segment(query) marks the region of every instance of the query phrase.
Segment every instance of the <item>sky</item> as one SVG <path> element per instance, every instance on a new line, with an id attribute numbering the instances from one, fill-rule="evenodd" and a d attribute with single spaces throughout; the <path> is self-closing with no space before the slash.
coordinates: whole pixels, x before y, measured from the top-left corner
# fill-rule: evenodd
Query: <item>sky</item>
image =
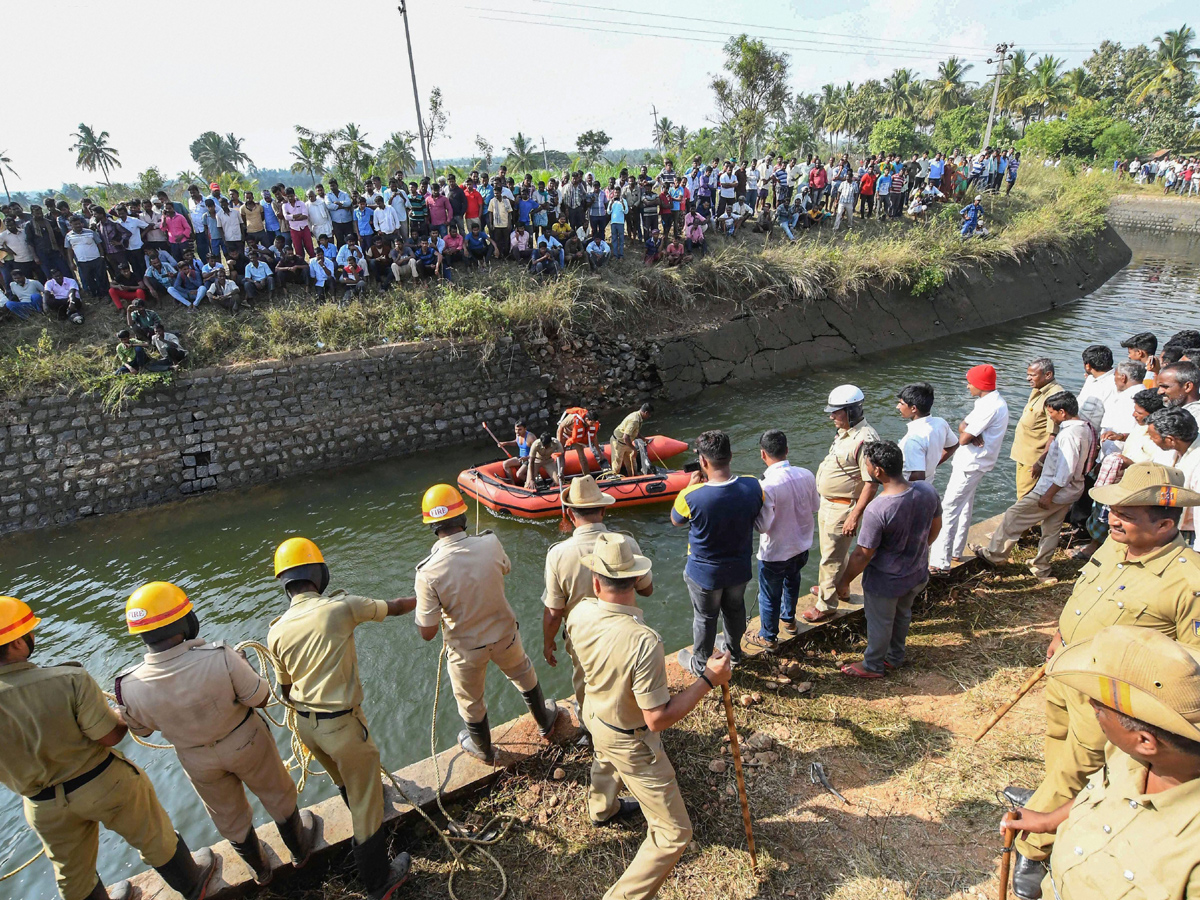
<path id="1" fill-rule="evenodd" d="M 1033 53 L 1048 52 L 1077 66 L 1103 38 L 1139 44 L 1187 21 L 1183 0 L 1146 0 L 1134 9 L 1115 0 L 1021 0 L 986 4 L 967 0 L 845 0 L 835 3 L 788 0 L 617 0 L 603 5 L 583 0 L 408 0 L 417 79 L 424 107 L 432 87 L 441 87 L 449 117 L 447 136 L 431 148 L 438 159 L 472 155 L 477 133 L 493 144 L 499 156 L 518 130 L 553 149 L 573 151 L 576 135 L 591 128 L 606 130 L 614 148 L 650 147 L 654 110 L 693 130 L 714 123 L 710 79 L 723 65 L 722 43 L 742 31 L 790 54 L 792 90 L 816 92 L 823 83 L 882 78 L 901 65 L 929 77 L 951 52 L 974 64 L 968 77 L 982 81 L 997 42 L 1008 41 Z M 403 24 L 395 3 L 387 0 L 207 0 L 197 5 L 125 0 L 107 4 L 46 0 L 5 5 L 5 31 L 37 46 L 47 37 L 68 51 L 59 64 L 24 67 L 23 89 L 6 92 L 1 146 L 19 177 L 6 173 L 10 190 L 31 192 L 68 182 L 95 183 L 99 177 L 76 169 L 71 136 L 81 122 L 107 132 L 123 163 L 112 179 L 131 181 L 151 164 L 169 177 L 195 167 L 187 147 L 202 131 L 233 132 L 260 168 L 290 166 L 296 124 L 323 131 L 356 121 L 376 146 L 394 131 L 417 131 Z"/>

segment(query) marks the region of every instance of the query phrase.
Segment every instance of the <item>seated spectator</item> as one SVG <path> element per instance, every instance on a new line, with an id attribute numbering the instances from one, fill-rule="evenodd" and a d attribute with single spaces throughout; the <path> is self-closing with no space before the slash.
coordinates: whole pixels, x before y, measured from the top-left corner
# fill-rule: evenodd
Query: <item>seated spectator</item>
<path id="1" fill-rule="evenodd" d="M 275 265 L 274 272 L 277 285 L 281 290 L 289 283 L 293 283 L 307 286 L 309 278 L 310 267 L 297 254 L 290 243 L 285 243 L 281 237 L 277 239 L 275 248 L 280 254 Z"/>
<path id="2" fill-rule="evenodd" d="M 588 243 L 586 250 L 588 261 L 592 271 L 596 271 L 608 262 L 611 255 L 611 250 L 609 244 L 598 234 L 593 236 L 592 240 Z"/>
<path id="3" fill-rule="evenodd" d="M 136 340 L 145 341 L 150 340 L 155 326 L 161 323 L 161 318 L 156 311 L 146 308 L 142 299 L 136 298 L 130 302 L 126 312 L 126 323 Z"/>
<path id="4" fill-rule="evenodd" d="M 464 245 L 466 257 L 483 268 L 488 268 L 488 255 L 499 257 L 499 249 L 495 243 L 482 229 L 478 222 L 472 222 L 468 233 L 464 240 Z"/>
<path id="5" fill-rule="evenodd" d="M 151 363 L 144 344 L 134 343 L 130 330 L 122 329 L 117 334 L 118 343 L 115 350 L 118 363 L 118 367 L 115 374 L 137 374 L 147 367 Z"/>
<path id="6" fill-rule="evenodd" d="M 19 269 L 14 269 L 6 292 L 5 307 L 20 319 L 27 319 L 30 311 L 45 312 L 43 301 L 44 285 L 39 281 L 27 278 L 24 271 Z"/>
<path id="7" fill-rule="evenodd" d="M 564 267 L 573 263 L 581 262 L 587 259 L 585 247 L 577 233 L 573 231 L 569 235 L 564 244 Z"/>
<path id="8" fill-rule="evenodd" d="M 262 292 L 266 292 L 269 297 L 273 295 L 275 288 L 275 277 L 267 263 L 263 261 L 257 249 L 251 249 L 250 257 L 244 271 L 244 287 L 247 301 L 252 300 Z"/>
<path id="9" fill-rule="evenodd" d="M 531 264 L 534 275 L 556 277 L 559 273 L 558 257 L 550 251 L 546 238 L 539 239 L 537 252 Z"/>
<path id="10" fill-rule="evenodd" d="M 775 217 L 772 211 L 772 205 L 768 202 L 764 202 L 758 216 L 757 220 L 752 228 L 752 232 L 764 234 L 769 236 L 774 226 Z"/>
<path id="11" fill-rule="evenodd" d="M 677 237 L 671 237 L 665 251 L 666 264 L 671 267 L 682 265 L 684 263 L 691 260 L 691 255 L 687 253 L 684 246 Z"/>
<path id="12" fill-rule="evenodd" d="M 441 248 L 443 269 L 451 269 L 456 265 L 462 262 L 465 258 L 464 239 L 460 232 L 457 224 L 452 221 L 448 227 L 448 233 L 444 239 Z"/>
<path id="13" fill-rule="evenodd" d="M 563 244 L 551 234 L 548 233 L 541 238 L 545 241 L 548 249 L 557 261 L 558 269 L 561 271 L 565 264 L 565 257 Z"/>
<path id="14" fill-rule="evenodd" d="M 754 209 L 746 203 L 744 197 L 739 197 L 732 207 L 732 211 L 735 221 L 735 230 L 742 227 L 754 217 Z"/>
<path id="15" fill-rule="evenodd" d="M 389 254 L 392 243 L 385 243 L 381 236 L 377 234 L 373 237 L 371 245 L 367 250 L 365 255 L 366 271 L 369 277 L 373 277 L 377 285 L 382 286 L 390 281 L 390 259 Z M 397 233 L 397 239 L 403 240 Z"/>
<path id="16" fill-rule="evenodd" d="M 435 278 L 444 275 L 442 255 L 436 248 L 431 246 L 429 238 L 423 236 L 410 264 L 412 274 L 414 279 L 423 278 Z"/>
<path id="17" fill-rule="evenodd" d="M 338 276 L 338 283 L 344 290 L 342 300 L 343 304 L 348 301 L 355 295 L 361 295 L 365 290 L 367 281 L 364 271 L 353 257 L 347 261 L 345 266 L 340 268 Z"/>
<path id="18" fill-rule="evenodd" d="M 160 322 L 155 325 L 155 329 L 151 338 L 152 344 L 159 356 L 173 366 L 178 366 L 187 358 L 187 352 L 182 346 L 177 334 L 166 332 L 163 324 Z"/>
<path id="19" fill-rule="evenodd" d="M 146 296 L 145 290 L 141 287 L 141 280 L 133 271 L 131 266 L 127 261 L 119 264 L 111 286 L 108 291 L 109 296 L 118 310 L 124 310 L 124 302 L 135 298 L 145 300 Z"/>
<path id="20" fill-rule="evenodd" d="M 533 253 L 532 235 L 527 231 L 523 222 L 518 221 L 513 232 L 510 237 L 510 257 L 517 261 L 531 261 Z"/>
<path id="21" fill-rule="evenodd" d="M 565 244 L 566 240 L 573 232 L 566 215 L 560 214 L 556 222 L 551 228 L 551 232 L 560 242 Z"/>
<path id="22" fill-rule="evenodd" d="M 240 304 L 241 292 L 236 282 L 226 276 L 222 268 L 217 274 L 216 278 L 209 287 L 206 296 L 213 302 L 235 314 L 240 310 Z"/>
<path id="23" fill-rule="evenodd" d="M 319 246 L 315 248 L 315 256 L 309 263 L 308 267 L 311 286 L 315 289 L 319 299 L 323 300 L 327 298 L 327 291 L 330 286 L 336 284 L 336 266 L 333 259 L 327 258 L 323 247 Z"/>
<path id="24" fill-rule="evenodd" d="M 697 212 L 688 212 L 684 219 L 684 229 L 685 247 L 688 253 L 696 253 L 700 256 L 704 256 L 706 251 L 705 231 L 708 225 L 708 220 Z"/>
<path id="25" fill-rule="evenodd" d="M 661 247 L 662 247 L 660 232 L 656 227 L 649 231 L 649 235 L 645 241 L 645 249 L 644 264 L 649 265 L 654 264 L 660 260 L 662 255 Z"/>
<path id="26" fill-rule="evenodd" d="M 159 302 L 169 296 L 169 288 L 173 286 L 177 270 L 176 266 L 166 261 L 168 254 L 151 249 L 147 254 L 147 266 L 146 271 L 140 283 L 147 301 Z"/>
<path id="27" fill-rule="evenodd" d="M 409 271 L 413 280 L 417 277 L 413 268 L 414 256 L 416 248 L 411 239 L 403 242 L 397 241 L 389 253 L 390 267 L 394 283 L 400 284 L 404 270 Z"/>
<path id="28" fill-rule="evenodd" d="M 60 320 L 68 320 L 77 325 L 83 324 L 83 308 L 79 293 L 79 286 L 73 279 L 66 277 L 57 269 L 52 269 L 50 280 L 45 283 L 45 292 L 41 298 L 45 312 L 55 311 Z"/>

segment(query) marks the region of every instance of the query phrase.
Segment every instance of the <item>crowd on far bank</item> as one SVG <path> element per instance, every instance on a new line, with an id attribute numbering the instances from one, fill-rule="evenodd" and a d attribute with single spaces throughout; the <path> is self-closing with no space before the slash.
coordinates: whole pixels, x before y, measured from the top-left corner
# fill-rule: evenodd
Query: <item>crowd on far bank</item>
<path id="1" fill-rule="evenodd" d="M 1174 194 L 1178 196 L 1191 196 L 1200 195 L 1200 157 L 1167 156 L 1160 159 L 1118 159 L 1114 161 L 1113 170 L 1119 178 L 1132 177 L 1136 183 L 1150 185 L 1157 183 L 1161 185 L 1164 194 Z"/>

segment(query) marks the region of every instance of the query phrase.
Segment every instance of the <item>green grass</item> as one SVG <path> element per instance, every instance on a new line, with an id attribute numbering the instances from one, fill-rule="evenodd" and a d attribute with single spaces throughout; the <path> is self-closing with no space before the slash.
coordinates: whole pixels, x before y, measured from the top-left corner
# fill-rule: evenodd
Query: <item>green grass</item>
<path id="1" fill-rule="evenodd" d="M 372 292 L 343 306 L 293 290 L 281 300 L 245 307 L 236 317 L 209 305 L 196 313 L 167 300 L 159 310 L 169 331 L 179 332 L 190 352 L 190 368 L 367 348 L 391 342 L 432 338 L 489 342 L 504 334 L 616 325 L 622 331 L 650 334 L 686 324 L 694 309 L 709 304 L 747 308 L 843 296 L 868 286 L 929 294 L 962 269 L 1019 258 L 1041 248 L 1061 249 L 1101 229 L 1115 182 L 1109 178 L 1073 176 L 1060 170 L 1029 167 L 1011 197 L 986 197 L 984 222 L 993 232 L 987 239 L 962 240 L 958 234 L 958 204 L 947 203 L 926 223 L 869 221 L 836 235 L 827 227 L 789 244 L 778 231 L 768 239 L 747 232 L 732 241 L 712 236 L 710 255 L 678 269 L 642 266 L 638 244 L 629 241 L 626 259 L 614 262 L 600 276 L 575 268 L 556 281 L 538 281 L 512 263 L 460 274 L 453 285 L 408 285 L 386 293 Z M 22 322 L 8 317 L 0 329 L 0 395 L 10 397 L 61 391 L 103 391 L 109 404 L 125 402 L 162 380 L 160 376 L 113 377 L 115 332 L 124 325 L 120 314 L 106 302 L 90 304 L 83 327 L 35 317 Z"/>

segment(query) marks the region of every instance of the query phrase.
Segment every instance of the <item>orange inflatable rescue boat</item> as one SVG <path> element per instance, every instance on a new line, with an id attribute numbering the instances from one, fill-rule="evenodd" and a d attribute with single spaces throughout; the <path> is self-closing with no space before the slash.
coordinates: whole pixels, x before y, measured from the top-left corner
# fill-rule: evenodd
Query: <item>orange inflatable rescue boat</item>
<path id="1" fill-rule="evenodd" d="M 562 516 L 559 489 L 540 480 L 538 489 L 530 490 L 512 483 L 504 472 L 502 459 L 474 466 L 460 473 L 456 482 L 463 494 L 472 498 L 490 510 L 520 518 L 536 519 Z M 607 509 L 672 501 L 689 482 L 690 472 L 664 469 L 665 461 L 686 451 L 688 444 L 659 434 L 646 439 L 646 455 L 655 470 L 649 474 L 596 480 L 598 487 L 617 501 Z M 572 450 L 566 453 L 564 461 L 566 478 L 580 474 L 577 454 Z M 601 446 L 604 464 L 593 469 L 591 474 L 596 475 L 601 467 L 606 468 L 611 455 L 609 444 Z M 589 463 L 595 465 L 598 461 L 590 448 L 587 453 Z"/>

